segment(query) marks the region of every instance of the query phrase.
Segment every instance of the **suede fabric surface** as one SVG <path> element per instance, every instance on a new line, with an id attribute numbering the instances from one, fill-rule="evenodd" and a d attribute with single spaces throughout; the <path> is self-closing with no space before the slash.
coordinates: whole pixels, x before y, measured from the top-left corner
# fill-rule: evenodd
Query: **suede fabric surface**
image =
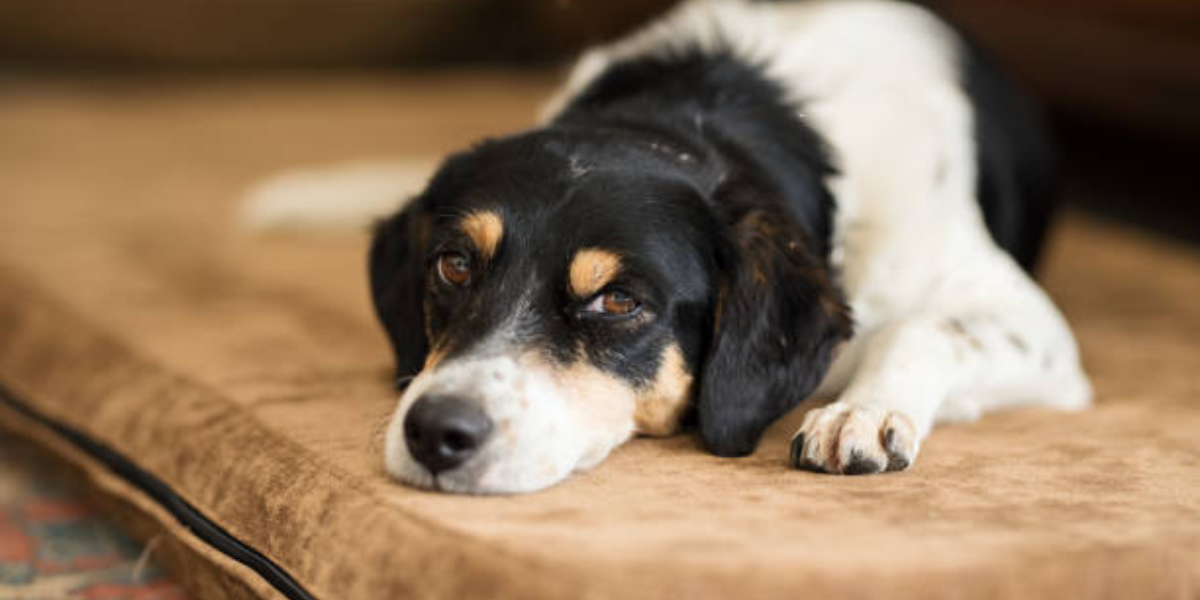
<path id="1" fill-rule="evenodd" d="M 1075 414 L 1024 408 L 934 430 L 910 472 L 853 479 L 786 469 L 787 441 L 808 403 L 771 430 L 756 455 L 735 460 L 710 456 L 691 435 L 631 441 L 598 468 L 537 495 L 508 497 L 451 497 L 407 489 L 388 480 L 380 464 L 380 432 L 397 400 L 390 387 L 390 353 L 370 311 L 365 278 L 366 235 L 251 236 L 235 227 L 236 199 L 247 184 L 275 169 L 364 157 L 441 154 L 478 138 L 527 126 L 547 82 L 539 77 L 487 73 L 405 79 L 337 78 L 210 82 L 6 81 L 0 93 L 0 384 L 32 408 L 112 447 L 154 475 L 240 540 L 265 554 L 320 599 L 469 598 L 889 598 L 1196 598 L 1200 588 L 1200 258 L 1195 251 L 1072 213 L 1053 238 L 1042 277 L 1075 326 L 1098 393 L 1095 408 Z M 206 550 L 150 502 L 44 432 L 30 435 L 84 468 L 102 489 L 157 522 L 203 567 L 245 584 L 217 586 L 274 597 L 257 576 Z M 31 424 L 3 411 L 0 424 L 27 433 Z"/>

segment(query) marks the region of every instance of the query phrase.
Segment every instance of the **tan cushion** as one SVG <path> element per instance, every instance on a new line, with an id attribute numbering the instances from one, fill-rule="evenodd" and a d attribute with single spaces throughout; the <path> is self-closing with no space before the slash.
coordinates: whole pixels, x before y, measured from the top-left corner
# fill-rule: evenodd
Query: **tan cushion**
<path id="1" fill-rule="evenodd" d="M 1200 279 L 1196 252 L 1073 214 L 1053 242 L 1045 280 L 1076 326 L 1099 394 L 1096 408 L 1076 415 L 1023 409 L 935 431 L 910 472 L 863 478 L 825 476 L 785 469 L 786 439 L 798 415 L 774 430 L 754 457 L 727 460 L 708 455 L 691 436 L 633 441 L 595 470 L 538 495 L 494 498 L 450 497 L 405 489 L 386 479 L 379 462 L 379 431 L 394 404 L 387 345 L 370 312 L 365 288 L 365 236 L 251 237 L 231 226 L 235 197 L 251 180 L 279 167 L 365 156 L 443 152 L 478 136 L 525 126 L 545 85 L 541 79 L 484 76 L 391 81 L 341 80 L 179 85 L 158 89 L 130 83 L 98 89 L 66 84 L 10 86 L 0 112 L 0 383 L 24 406 L 107 446 L 171 487 L 174 493 L 323 599 L 466 598 L 1013 598 L 1190 598 L 1200 593 L 1200 355 Z M 254 572 L 217 557 L 134 490 L 113 483 L 91 460 L 52 440 L 48 445 L 84 466 L 104 492 L 123 497 L 222 575 L 245 582 L 228 588 L 273 595 Z M 55 439 L 9 410 L 0 422 L 44 441 Z"/>

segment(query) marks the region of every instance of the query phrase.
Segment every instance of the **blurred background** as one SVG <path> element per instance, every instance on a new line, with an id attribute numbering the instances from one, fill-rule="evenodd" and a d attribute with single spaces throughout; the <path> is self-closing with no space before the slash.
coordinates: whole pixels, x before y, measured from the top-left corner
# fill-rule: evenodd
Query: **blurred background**
<path id="1" fill-rule="evenodd" d="M 669 8 L 674 0 L 174 0 L 6 0 L 0 3 L 0 68 L 7 86 L 29 80 L 83 78 L 93 84 L 142 78 L 157 83 L 199 78 L 252 79 L 300 73 L 424 73 L 468 70 L 511 73 L 515 80 L 544 77 L 547 84 L 584 46 L 611 39 Z M 1036 94 L 1049 111 L 1060 138 L 1073 203 L 1123 221 L 1144 225 L 1175 237 L 1196 241 L 1200 234 L 1193 169 L 1200 152 L 1200 1 L 1184 0 L 928 0 L 933 7 L 975 37 Z"/>

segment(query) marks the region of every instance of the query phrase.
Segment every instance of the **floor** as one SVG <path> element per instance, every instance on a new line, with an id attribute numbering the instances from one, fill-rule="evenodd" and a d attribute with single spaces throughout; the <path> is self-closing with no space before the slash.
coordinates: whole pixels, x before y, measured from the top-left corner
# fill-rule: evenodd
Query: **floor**
<path id="1" fill-rule="evenodd" d="M 144 545 L 128 538 L 90 504 L 79 486 L 53 459 L 20 440 L 0 432 L 0 596 L 0 600 L 185 600 L 188 596 L 157 567 L 153 558 L 153 543 Z"/>

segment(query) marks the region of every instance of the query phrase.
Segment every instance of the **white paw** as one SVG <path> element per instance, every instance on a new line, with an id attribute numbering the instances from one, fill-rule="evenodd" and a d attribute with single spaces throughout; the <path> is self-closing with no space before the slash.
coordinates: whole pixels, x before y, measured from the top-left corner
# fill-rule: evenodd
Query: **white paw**
<path id="1" fill-rule="evenodd" d="M 827 406 L 809 411 L 802 425 L 793 438 L 791 448 L 791 462 L 793 467 L 812 471 L 850 475 L 868 474 L 886 471 L 899 471 L 908 468 L 915 460 L 918 449 L 918 436 L 912 421 L 902 413 L 871 406 L 860 406 L 837 402 Z"/>

